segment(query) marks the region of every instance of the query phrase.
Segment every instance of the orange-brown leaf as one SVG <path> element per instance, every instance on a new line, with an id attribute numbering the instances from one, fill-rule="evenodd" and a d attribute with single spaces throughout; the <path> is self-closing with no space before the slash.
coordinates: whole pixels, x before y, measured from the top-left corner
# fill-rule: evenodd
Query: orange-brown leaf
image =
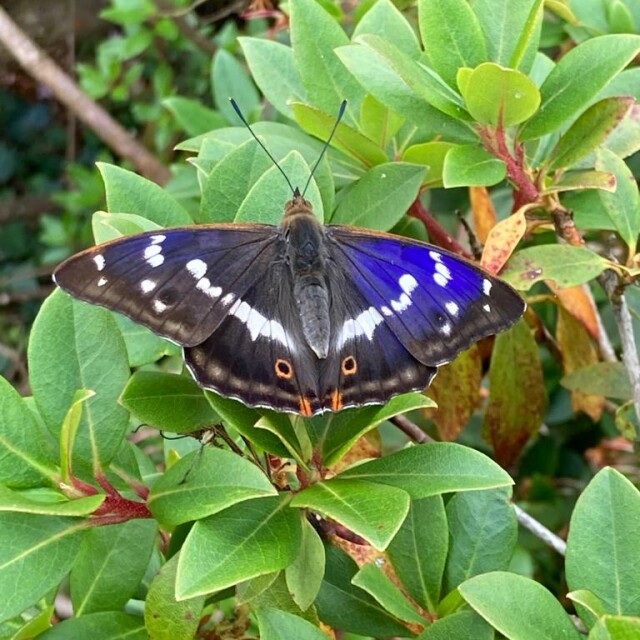
<path id="1" fill-rule="evenodd" d="M 527 226 L 524 209 L 520 210 L 494 226 L 489 234 L 485 244 L 481 261 L 482 266 L 488 271 L 493 274 L 499 273 L 513 252 L 518 243 L 525 234 Z"/>
<path id="2" fill-rule="evenodd" d="M 592 338 L 597 339 L 598 335 L 598 323 L 595 309 L 591 295 L 586 292 L 583 286 L 578 286 L 563 288 L 558 288 L 553 281 L 547 281 L 547 284 L 557 296 L 565 309 L 582 324 Z"/>
<path id="3" fill-rule="evenodd" d="M 476 235 L 482 244 L 486 242 L 490 232 L 497 222 L 497 216 L 487 188 L 480 186 L 472 186 L 469 189 L 471 207 Z"/>

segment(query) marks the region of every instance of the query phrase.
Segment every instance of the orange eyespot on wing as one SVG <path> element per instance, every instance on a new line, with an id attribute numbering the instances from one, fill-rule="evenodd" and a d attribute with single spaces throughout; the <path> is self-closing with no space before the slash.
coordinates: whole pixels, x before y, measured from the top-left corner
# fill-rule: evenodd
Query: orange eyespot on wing
<path id="1" fill-rule="evenodd" d="M 357 371 L 357 362 L 353 356 L 348 356 L 343 359 L 341 366 L 342 372 L 345 376 L 354 375 Z"/>
<path id="2" fill-rule="evenodd" d="M 274 367 L 276 375 L 280 378 L 286 379 L 288 380 L 292 378 L 293 374 L 293 367 L 290 361 L 280 358 L 278 358 L 275 363 Z"/>

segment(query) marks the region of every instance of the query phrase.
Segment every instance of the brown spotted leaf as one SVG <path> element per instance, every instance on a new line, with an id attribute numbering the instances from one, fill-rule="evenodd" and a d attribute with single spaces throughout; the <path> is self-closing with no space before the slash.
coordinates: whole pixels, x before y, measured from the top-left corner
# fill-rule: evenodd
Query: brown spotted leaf
<path id="1" fill-rule="evenodd" d="M 586 285 L 562 288 L 557 287 L 553 281 L 548 281 L 547 284 L 560 300 L 562 307 L 568 311 L 572 316 L 578 320 L 587 331 L 592 338 L 597 339 L 598 335 L 598 322 L 595 308 L 592 297 L 585 290 Z"/>
<path id="2" fill-rule="evenodd" d="M 482 266 L 488 271 L 493 274 L 499 273 L 510 257 L 519 242 L 522 238 L 526 231 L 526 221 L 524 208 L 516 212 L 516 213 L 501 221 L 492 228 L 486 241 L 481 261 Z"/>
<path id="3" fill-rule="evenodd" d="M 507 466 L 515 460 L 530 437 L 537 432 L 544 418 L 547 404 L 547 400 L 538 348 L 531 332 L 525 321 L 521 320 L 509 330 L 496 337 L 489 375 L 490 387 L 490 397 L 483 422 L 483 435 L 492 444 L 498 463 Z"/>
<path id="4" fill-rule="evenodd" d="M 482 379 L 482 363 L 478 348 L 476 344 L 472 348 L 459 355 L 453 362 L 439 368 L 439 372 L 429 390 L 429 396 L 438 404 L 438 408 L 434 410 L 428 410 L 442 440 L 451 441 L 455 439 L 468 423 L 480 400 L 480 387 Z"/>
<path id="5" fill-rule="evenodd" d="M 562 355 L 564 373 L 566 375 L 597 362 L 598 358 L 596 350 L 591 339 L 582 324 L 568 311 L 561 307 L 559 311 L 556 336 Z M 587 414 L 596 422 L 600 419 L 604 406 L 605 400 L 604 396 L 584 393 L 578 389 L 571 392 L 573 410 L 577 413 L 581 411 Z"/>

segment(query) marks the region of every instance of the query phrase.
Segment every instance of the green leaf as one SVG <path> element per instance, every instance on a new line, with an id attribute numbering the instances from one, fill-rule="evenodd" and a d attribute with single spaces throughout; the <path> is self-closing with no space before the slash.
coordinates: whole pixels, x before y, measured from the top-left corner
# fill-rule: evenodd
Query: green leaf
<path id="1" fill-rule="evenodd" d="M 61 475 L 64 482 L 68 482 L 71 472 L 72 464 L 71 455 L 78 431 L 84 403 L 95 396 L 95 391 L 83 389 L 77 389 L 70 407 L 63 421 L 60 434 Z"/>
<path id="2" fill-rule="evenodd" d="M 505 488 L 491 490 L 456 494 L 447 504 L 447 518 L 450 534 L 450 544 L 445 577 L 445 592 L 451 591 L 469 578 L 492 571 L 508 569 L 517 541 L 517 520 L 513 508 L 509 502 L 511 491 Z"/>
<path id="3" fill-rule="evenodd" d="M 39 637 L 43 640 L 84 640 L 88 638 L 95 640 L 113 640 L 123 638 L 127 640 L 148 640 L 149 636 L 145 628 L 142 617 L 117 611 L 109 611 L 90 614 L 76 618 L 70 618 L 55 625 Z"/>
<path id="4" fill-rule="evenodd" d="M 432 106 L 418 95 L 408 84 L 385 56 L 368 47 L 357 45 L 351 45 L 338 48 L 335 53 L 364 88 L 381 103 L 417 127 L 423 139 L 431 139 L 436 138 L 453 142 L 469 143 L 477 139 L 477 135 L 468 123 L 446 114 Z"/>
<path id="5" fill-rule="evenodd" d="M 359 110 L 364 91 L 342 64 L 334 51 L 336 48 L 349 43 L 348 37 L 334 19 L 315 0 L 298 0 L 290 5 L 290 34 L 295 62 L 303 85 L 311 104 L 325 113 L 337 113 L 341 102 L 346 99 L 350 105 L 345 114 L 345 121 L 355 124 L 356 120 L 355 115 Z"/>
<path id="6" fill-rule="evenodd" d="M 169 110 L 175 119 L 177 123 L 185 132 L 188 136 L 192 137 L 208 131 L 226 126 L 228 124 L 225 118 L 216 111 L 207 107 L 197 100 L 179 96 L 172 96 L 162 101 L 163 106 Z"/>
<path id="7" fill-rule="evenodd" d="M 211 83 L 215 105 L 228 122 L 234 124 L 241 124 L 238 116 L 228 100 L 234 98 L 244 115 L 250 119 L 249 114 L 260 109 L 260 98 L 258 92 L 243 65 L 230 53 L 225 48 L 219 48 L 213 58 L 211 72 Z"/>
<path id="8" fill-rule="evenodd" d="M 423 445 L 412 446 L 381 458 L 363 463 L 342 472 L 336 477 L 342 479 L 358 479 L 395 486 L 405 490 L 415 499 L 449 492 L 499 487 L 514 484 L 508 474 L 486 456 L 472 449 L 453 443 L 431 443 Z"/>
<path id="9" fill-rule="evenodd" d="M 608 613 L 636 616 L 640 615 L 640 601 L 637 597 L 640 587 L 640 577 L 635 563 L 640 555 L 640 540 L 636 534 L 636 525 L 640 518 L 640 493 L 627 479 L 611 467 L 602 470 L 596 475 L 578 499 L 572 517 L 567 545 L 566 566 L 567 584 L 571 590 L 587 589 L 600 599 Z"/>
<path id="10" fill-rule="evenodd" d="M 339 522 L 368 541 L 378 550 L 384 550 L 401 525 L 409 510 L 409 497 L 406 492 L 392 487 L 355 480 L 344 480 L 336 478 L 319 483 L 298 493 L 291 502 L 291 507 L 307 507 Z"/>
<path id="11" fill-rule="evenodd" d="M 173 526 L 193 520 L 198 520 L 226 509 L 243 501 L 276 495 L 276 491 L 262 471 L 249 461 L 229 451 L 212 447 L 207 447 L 183 457 L 153 484 L 147 505 L 156 518 L 165 525 Z"/>
<path id="12" fill-rule="evenodd" d="M 151 330 L 136 323 L 125 316 L 118 314 L 113 314 L 125 342 L 130 367 L 137 367 L 155 362 L 164 356 L 169 355 L 179 356 L 181 353 L 180 347 L 154 334 Z"/>
<path id="13" fill-rule="evenodd" d="M 254 80 L 265 97 L 282 115 L 293 118 L 293 113 L 290 105 L 291 101 L 306 101 L 306 94 L 298 70 L 296 66 L 292 49 L 276 41 L 264 38 L 239 37 L 239 42 Z"/>
<path id="14" fill-rule="evenodd" d="M 29 347 L 30 382 L 37 406 L 50 431 L 57 436 L 77 390 L 82 388 L 95 390 L 96 395 L 86 402 L 73 454 L 106 465 L 116 453 L 129 426 L 128 413 L 117 401 L 129 377 L 126 349 L 112 314 L 104 309 L 74 300 L 58 289 L 45 301 L 33 326 Z"/>
<path id="15" fill-rule="evenodd" d="M 56 483 L 58 476 L 56 468 L 56 453 L 49 433 L 39 425 L 23 399 L 4 377 L 0 377 L 0 483 L 15 488 L 32 487 Z"/>
<path id="16" fill-rule="evenodd" d="M 378 165 L 387 162 L 388 158 L 382 149 L 374 142 L 355 129 L 343 123 L 339 123 L 331 140 L 332 146 L 342 151 L 367 167 Z M 304 131 L 320 139 L 328 139 L 334 127 L 336 120 L 335 116 L 329 115 L 315 108 L 299 103 L 294 103 L 292 107 L 294 116 L 296 121 Z"/>
<path id="17" fill-rule="evenodd" d="M 302 534 L 299 552 L 294 562 L 285 569 L 286 584 L 292 598 L 304 612 L 313 604 L 321 586 L 325 568 L 325 555 L 324 546 L 321 539 L 309 522 L 305 519 L 302 523 Z"/>
<path id="18" fill-rule="evenodd" d="M 640 196 L 637 184 L 634 176 L 623 160 L 607 149 L 600 149 L 597 154 L 596 169 L 608 172 L 615 176 L 617 185 L 615 192 L 611 193 L 603 191 L 599 193 L 600 199 L 613 224 L 628 248 L 628 257 L 634 256 L 640 228 Z"/>
<path id="19" fill-rule="evenodd" d="M 503 2 L 497 3 L 492 0 L 471 0 L 470 5 L 483 31 L 489 59 L 501 65 L 521 70 L 525 72 L 529 71 L 538 48 L 543 12 L 543 0 L 528 0 L 516 2 Z"/>
<path id="20" fill-rule="evenodd" d="M 616 190 L 616 182 L 615 178 L 611 173 L 600 171 L 570 171 L 565 173 L 561 171 L 559 179 L 544 190 L 544 194 L 564 192 L 580 190 L 594 189 L 612 192 Z"/>
<path id="21" fill-rule="evenodd" d="M 369 563 L 360 568 L 352 580 L 353 584 L 359 587 L 368 593 L 376 600 L 391 614 L 400 620 L 424 626 L 426 621 L 410 603 L 399 589 L 383 571 L 379 566 Z"/>
<path id="22" fill-rule="evenodd" d="M 434 141 L 432 142 L 422 143 L 410 146 L 403 153 L 402 160 L 406 162 L 423 165 L 427 168 L 426 173 L 422 186 L 435 187 L 442 187 L 444 163 L 447 154 L 455 145 L 449 142 Z"/>
<path id="23" fill-rule="evenodd" d="M 162 228 L 160 225 L 136 214 L 116 213 L 112 213 L 101 211 L 96 211 L 92 217 L 92 228 L 93 234 L 96 244 L 106 242 L 127 235 L 131 235 Z"/>
<path id="24" fill-rule="evenodd" d="M 581 619 L 589 629 L 593 626 L 597 619 L 601 618 L 606 612 L 604 605 L 600 599 L 595 596 L 591 591 L 584 589 L 568 592 L 567 597 L 575 604 Z"/>
<path id="25" fill-rule="evenodd" d="M 69 500 L 62 496 L 57 490 L 41 488 L 33 491 L 13 491 L 5 486 L 0 484 L 0 511 L 5 511 L 58 516 L 86 516 L 96 510 L 104 501 L 106 495 L 102 494 Z"/>
<path id="26" fill-rule="evenodd" d="M 297 186 L 302 190 L 310 175 L 310 170 L 302 155 L 296 151 L 292 151 L 280 163 L 280 168 L 273 166 L 262 175 L 255 183 L 245 198 L 235 216 L 235 222 L 256 222 L 268 224 L 279 224 L 283 216 L 285 203 L 291 199 L 291 192 L 290 188 L 283 178 L 281 170 L 287 175 L 292 185 Z M 324 217 L 322 200 L 316 183 L 312 180 L 305 195 L 305 199 L 311 202 L 315 216 L 322 222 Z"/>
<path id="27" fill-rule="evenodd" d="M 290 613 L 273 608 L 261 608 L 256 612 L 261 640 L 289 640 L 293 638 L 300 638 L 306 640 L 327 640 L 327 635 L 317 627 L 306 620 Z"/>
<path id="28" fill-rule="evenodd" d="M 151 582 L 145 601 L 144 613 L 145 619 L 145 627 L 149 635 L 155 640 L 176 640 L 182 638 L 193 638 L 196 634 L 205 600 L 204 596 L 189 599 L 178 602 L 175 598 L 175 583 L 179 556 L 175 555 L 167 563 L 162 566 Z"/>
<path id="29" fill-rule="evenodd" d="M 182 547 L 176 579 L 176 597 L 180 600 L 217 591 L 247 579 L 284 568 L 293 562 L 298 554 L 301 535 L 300 513 L 289 507 L 290 496 L 254 499 L 233 506 L 195 523 Z"/>
<path id="30" fill-rule="evenodd" d="M 632 398 L 632 391 L 627 370 L 623 363 L 617 362 L 598 362 L 572 372 L 561 379 L 562 386 L 572 391 L 578 391 L 591 395 L 600 395 L 616 399 L 627 401 Z"/>
<path id="31" fill-rule="evenodd" d="M 69 571 L 78 553 L 80 543 L 87 530 L 82 521 L 75 518 L 54 517 L 49 515 L 36 515 L 25 513 L 0 512 L 0 623 L 10 619 L 35 603 L 52 589 L 57 588 L 60 582 Z"/>
<path id="32" fill-rule="evenodd" d="M 640 635 L 640 618 L 636 617 L 609 616 L 605 616 L 596 622 L 589 635 L 589 640 L 636 640 Z"/>
<path id="33" fill-rule="evenodd" d="M 489 625 L 476 613 L 472 610 L 468 609 L 464 609 L 436 620 L 433 624 L 426 628 L 425 631 L 418 636 L 417 640 L 449 640 L 467 638 L 475 640 L 494 640 L 495 636 L 493 628 Z"/>
<path id="34" fill-rule="evenodd" d="M 557 287 L 564 288 L 582 284 L 597 277 L 608 265 L 608 261 L 587 248 L 564 245 L 541 245 L 520 250 L 512 256 L 500 277 L 519 290 L 526 291 L 538 282 L 546 280 L 554 281 Z"/>
<path id="35" fill-rule="evenodd" d="M 519 575 L 503 572 L 493 572 L 474 577 L 457 587 L 467 602 L 476 611 L 509 640 L 580 640 L 581 635 L 561 605 L 549 591 L 540 584 Z"/>
<path id="36" fill-rule="evenodd" d="M 309 425 L 309 429 L 315 431 L 316 441 L 321 444 L 323 461 L 326 466 L 333 466 L 350 449 L 360 437 L 383 422 L 397 415 L 410 411 L 433 407 L 433 401 L 418 392 L 394 397 L 382 406 L 375 405 L 354 409 L 348 409 L 317 420 L 321 427 L 315 430 L 312 421 Z"/>
<path id="37" fill-rule="evenodd" d="M 461 186 L 490 186 L 496 184 L 504 179 L 506 175 L 506 166 L 504 162 L 494 157 L 483 148 L 477 145 L 457 145 L 449 150 L 445 157 L 443 171 L 443 183 L 446 188 Z"/>
<path id="38" fill-rule="evenodd" d="M 88 530 L 84 538 L 70 576 L 70 589 L 74 615 L 81 616 L 102 611 L 113 611 L 121 609 L 136 593 L 147 569 L 155 543 L 157 532 L 157 525 L 155 521 L 138 519 L 107 527 L 94 527 Z"/>
<path id="39" fill-rule="evenodd" d="M 461 97 L 438 76 L 431 69 L 409 57 L 393 44 L 376 35 L 367 34 L 358 37 L 357 41 L 384 58 L 399 77 L 407 85 L 421 98 L 437 109 L 448 115 L 458 119 L 468 119 L 468 115 L 464 110 Z M 404 115 L 401 111 L 397 112 Z"/>
<path id="40" fill-rule="evenodd" d="M 407 163 L 395 162 L 378 165 L 369 170 L 342 199 L 331 220 L 331 224 L 347 224 L 385 231 L 390 229 L 397 224 L 417 197 L 426 172 L 425 167 Z"/>
<path id="41" fill-rule="evenodd" d="M 566 168 L 572 166 L 578 161 L 590 153 L 605 141 L 625 116 L 633 103 L 633 99 L 626 97 L 616 97 L 614 98 L 607 98 L 595 103 L 583 113 L 579 117 L 562 137 L 550 155 L 549 169 Z"/>
<path id="42" fill-rule="evenodd" d="M 559 129 L 587 106 L 593 99 L 640 51 L 640 36 L 615 34 L 597 37 L 586 40 L 570 51 L 559 61 L 544 82 L 541 88 L 542 103 L 539 111 L 525 126 L 519 135 L 522 140 L 538 138 Z"/>
<path id="43" fill-rule="evenodd" d="M 434 614 L 441 595 L 442 580 L 449 542 L 449 532 L 442 497 L 438 495 L 416 500 L 411 500 L 410 512 L 389 546 L 388 555 L 395 572 L 406 591 L 421 607 Z"/>
<path id="44" fill-rule="evenodd" d="M 521 320 L 510 329 L 496 336 L 489 373 L 490 395 L 483 422 L 483 436 L 492 444 L 497 460 L 506 467 L 513 463 L 531 437 L 536 434 L 545 417 L 547 404 L 547 397 L 539 351 L 535 338 L 525 321 Z"/>
<path id="45" fill-rule="evenodd" d="M 459 67 L 475 67 L 488 59 L 485 41 L 479 22 L 466 0 L 420 0 L 418 4 L 420 31 L 427 55 L 435 71 L 452 87 L 456 87 L 456 75 Z"/>
<path id="46" fill-rule="evenodd" d="M 98 162 L 97 166 L 102 176 L 105 186 L 108 211 L 112 213 L 131 213 L 140 215 L 164 227 L 170 227 L 193 224 L 193 220 L 182 206 L 164 190 L 156 184 L 134 173 L 110 164 Z"/>
<path id="47" fill-rule="evenodd" d="M 363 101 L 360 114 L 359 129 L 368 139 L 373 140 L 380 149 L 385 149 L 400 129 L 404 122 L 404 118 L 396 114 L 371 95 L 366 95 Z M 382 0 L 383 3 L 388 0 Z"/>
<path id="48" fill-rule="evenodd" d="M 355 40 L 357 36 L 364 34 L 374 34 L 394 43 L 406 54 L 413 58 L 419 57 L 421 53 L 420 45 L 412 27 L 403 15 L 390 0 L 377 0 L 357 24 L 352 36 Z"/>
<path id="49" fill-rule="evenodd" d="M 540 94 L 534 82 L 520 71 L 505 68 L 490 62 L 479 65 L 471 72 L 465 82 L 462 92 L 468 110 L 471 115 L 478 123 L 487 125 L 509 127 L 520 123 L 526 120 L 536 112 L 540 103 Z"/>
<path id="50" fill-rule="evenodd" d="M 129 380 L 120 399 L 121 404 L 126 408 L 141 422 L 162 430 L 178 433 L 189 433 L 214 424 L 220 420 L 205 397 L 202 389 L 190 377 L 174 375 L 156 371 L 137 371 Z"/>
<path id="51" fill-rule="evenodd" d="M 406 637 L 407 629 L 395 619 L 366 592 L 351 583 L 358 569 L 357 565 L 347 554 L 333 546 L 328 546 L 326 550 L 327 567 L 321 589 L 316 600 L 316 604 L 321 620 L 330 626 L 361 635 L 379 637 L 397 636 Z"/>

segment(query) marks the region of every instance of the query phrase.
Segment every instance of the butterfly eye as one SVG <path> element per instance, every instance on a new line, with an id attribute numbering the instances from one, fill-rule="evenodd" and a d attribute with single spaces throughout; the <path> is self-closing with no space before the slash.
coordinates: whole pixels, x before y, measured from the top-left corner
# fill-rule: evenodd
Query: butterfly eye
<path id="1" fill-rule="evenodd" d="M 342 364 L 342 373 L 346 376 L 355 374 L 357 371 L 357 362 L 353 356 L 348 356 L 343 359 Z"/>
<path id="2" fill-rule="evenodd" d="M 293 368 L 290 362 L 286 360 L 280 358 L 276 360 L 275 369 L 276 375 L 280 378 L 291 379 L 293 372 Z"/>

